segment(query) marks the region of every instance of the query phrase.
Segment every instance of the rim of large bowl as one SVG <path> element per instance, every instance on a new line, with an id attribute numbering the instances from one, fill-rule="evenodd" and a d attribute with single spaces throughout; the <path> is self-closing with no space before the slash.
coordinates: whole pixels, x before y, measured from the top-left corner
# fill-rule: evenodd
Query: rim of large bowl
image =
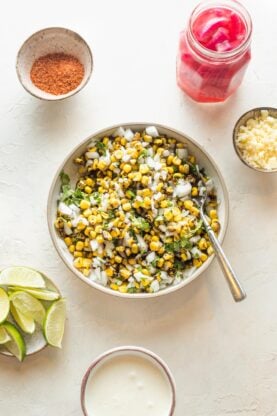
<path id="1" fill-rule="evenodd" d="M 44 273 L 32 267 L 19 265 L 15 265 L 11 266 L 8 266 L 1 270 L 0 273 L 7 268 L 12 267 L 21 267 L 28 268 L 35 271 L 39 273 L 46 279 L 51 283 L 58 293 L 62 296 L 60 289 L 57 286 L 53 281 L 51 278 L 50 278 Z M 30 353 L 26 353 L 26 357 L 29 357 L 35 355 L 39 353 L 45 349 L 50 345 L 45 341 L 45 345 L 34 351 Z M 16 358 L 15 356 L 8 351 L 2 350 L 0 350 L 0 354 L 7 357 L 12 358 Z M 1 285 L 1 281 L 0 283 Z"/>
<path id="2" fill-rule="evenodd" d="M 39 99 L 43 101 L 61 101 L 73 96 L 82 90 L 88 83 L 91 77 L 94 68 L 94 64 L 93 55 L 90 47 L 84 38 L 78 33 L 72 30 L 65 27 L 57 26 L 49 27 L 37 31 L 30 35 L 21 45 L 18 51 L 16 58 L 16 72 L 19 80 L 24 89 L 30 94 L 34 97 Z M 91 65 L 91 69 L 84 84 L 77 86 L 74 90 L 70 91 L 66 94 L 59 96 L 53 96 L 52 98 L 48 97 L 43 97 L 31 91 L 25 84 L 22 79 L 21 74 L 19 68 L 19 57 L 23 49 L 27 44 L 34 36 L 38 35 L 42 32 L 50 31 L 53 30 L 60 30 L 69 32 L 78 38 L 86 47 L 88 51 L 90 57 Z"/>
<path id="3" fill-rule="evenodd" d="M 173 133 L 174 134 L 180 135 L 186 140 L 190 142 L 202 151 L 216 171 L 221 185 L 226 208 L 225 209 L 225 222 L 223 225 L 219 238 L 220 243 L 222 243 L 225 237 L 229 219 L 229 201 L 227 188 L 223 177 L 217 165 L 213 159 L 202 146 L 189 136 L 177 130 L 158 123 L 140 122 L 131 122 L 127 123 L 121 123 L 113 125 L 107 128 L 101 129 L 90 135 L 80 143 L 74 147 L 72 151 L 66 156 L 60 165 L 52 181 L 48 196 L 47 207 L 47 217 L 48 227 L 53 244 L 60 257 L 69 270 L 82 281 L 92 287 L 106 294 L 122 298 L 142 299 L 153 298 L 166 295 L 174 292 L 182 288 L 194 280 L 208 268 L 216 255 L 212 254 L 206 262 L 187 278 L 180 283 L 173 285 L 154 293 L 140 293 L 134 294 L 126 293 L 122 293 L 96 283 L 84 276 L 66 260 L 60 247 L 57 241 L 58 237 L 53 226 L 51 215 L 51 207 L 53 199 L 53 194 L 56 183 L 59 178 L 60 173 L 67 162 L 79 148 L 91 140 L 94 136 L 103 135 L 110 130 L 115 130 L 120 127 L 132 129 L 132 126 L 137 126 L 141 128 L 152 125 L 162 129 L 167 130 L 167 134 Z"/>
<path id="4" fill-rule="evenodd" d="M 165 374 L 170 385 L 171 393 L 171 406 L 169 410 L 169 416 L 173 416 L 175 408 L 176 402 L 176 389 L 174 377 L 165 361 L 156 354 L 149 350 L 143 347 L 133 346 L 122 346 L 120 347 L 116 347 L 112 349 L 108 350 L 97 357 L 92 363 L 86 371 L 83 377 L 81 385 L 81 393 L 80 398 L 81 402 L 81 406 L 84 416 L 89 416 L 87 412 L 85 404 L 86 390 L 87 383 L 91 372 L 95 367 L 109 356 L 116 355 L 121 352 L 130 353 L 134 352 L 151 357 Z"/>
<path id="5" fill-rule="evenodd" d="M 243 157 L 237 145 L 236 138 L 237 140 L 237 128 L 244 124 L 242 124 L 242 119 L 252 112 L 261 112 L 262 110 L 266 110 L 274 112 L 277 114 L 277 108 L 264 106 L 262 107 L 256 107 L 249 110 L 242 114 L 237 121 L 233 129 L 233 133 L 232 137 L 233 141 L 233 145 L 235 152 L 240 160 L 244 165 L 257 172 L 263 173 L 267 173 L 271 174 L 277 172 L 277 168 L 269 170 L 264 169 L 260 168 L 257 168 L 249 164 Z"/>

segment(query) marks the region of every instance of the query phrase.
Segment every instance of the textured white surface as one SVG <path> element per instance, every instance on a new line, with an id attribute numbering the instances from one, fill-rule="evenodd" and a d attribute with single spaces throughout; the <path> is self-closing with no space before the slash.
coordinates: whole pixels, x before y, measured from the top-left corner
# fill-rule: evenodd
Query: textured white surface
<path id="1" fill-rule="evenodd" d="M 1 56 L 0 137 L 1 267 L 13 264 L 27 264 L 42 270 L 56 281 L 68 300 L 68 321 L 63 351 L 58 351 L 50 348 L 20 364 L 0 355 L 0 414 L 4 416 L 80 416 L 79 393 L 82 375 L 96 355 L 109 348 L 123 344 L 143 345 L 157 353 L 167 362 L 175 376 L 177 385 L 177 403 L 176 416 L 277 416 L 277 286 L 276 225 L 277 178 L 256 173 L 241 164 L 232 149 L 231 134 L 234 123 L 245 110 L 260 105 L 276 106 L 277 96 L 276 75 L 277 1 L 245 0 L 254 20 L 253 59 L 241 89 L 225 105 L 197 105 L 182 95 L 175 84 L 175 62 L 178 34 L 196 0 L 151 1 L 101 0 L 76 2 L 63 0 L 40 3 L 31 0 L 24 2 L 11 0 L 2 6 L 0 36 Z M 234 305 L 216 261 L 205 275 L 180 292 L 166 298 L 137 302 L 107 297 L 81 283 L 62 264 L 51 243 L 46 224 L 46 200 L 52 177 L 63 158 L 79 141 L 98 129 L 123 121 L 156 121 L 183 130 L 203 144 L 222 168 L 230 193 L 231 215 L 225 248 L 247 290 L 248 298 L 243 304 Z M 95 68 L 92 79 L 83 92 L 67 101 L 56 103 L 42 102 L 28 95 L 17 81 L 14 67 L 16 52 L 25 38 L 38 29 L 54 25 L 68 27 L 80 33 L 91 46 L 94 54 Z"/>

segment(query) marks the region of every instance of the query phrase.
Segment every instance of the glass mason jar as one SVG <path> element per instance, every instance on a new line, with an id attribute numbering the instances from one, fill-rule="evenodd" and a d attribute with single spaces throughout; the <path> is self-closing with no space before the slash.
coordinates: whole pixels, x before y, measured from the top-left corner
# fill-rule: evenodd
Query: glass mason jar
<path id="1" fill-rule="evenodd" d="M 208 103 L 225 101 L 229 96 L 235 92 L 241 83 L 246 69 L 251 58 L 250 46 L 252 31 L 252 23 L 250 15 L 242 5 L 234 0 L 206 1 L 198 5 L 191 14 L 187 28 L 181 32 L 177 60 L 177 82 L 180 88 L 193 99 L 198 102 Z"/>

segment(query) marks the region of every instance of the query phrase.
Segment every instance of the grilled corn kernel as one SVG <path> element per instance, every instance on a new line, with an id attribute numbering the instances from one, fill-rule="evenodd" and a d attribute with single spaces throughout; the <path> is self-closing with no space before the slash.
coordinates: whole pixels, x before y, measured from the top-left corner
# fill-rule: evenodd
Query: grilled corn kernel
<path id="1" fill-rule="evenodd" d="M 207 253 L 210 257 L 214 252 L 214 250 L 212 246 L 209 246 L 207 250 Z"/>
<path id="2" fill-rule="evenodd" d="M 113 283 L 110 285 L 110 287 L 111 289 L 117 291 L 119 287 L 117 284 Z"/>
<path id="3" fill-rule="evenodd" d="M 115 262 L 119 264 L 122 262 L 122 257 L 121 257 L 117 255 L 114 257 Z"/>
<path id="4" fill-rule="evenodd" d="M 98 165 L 98 169 L 101 170 L 105 170 L 107 167 L 107 165 L 105 161 L 103 160 L 99 160 Z"/>
<path id="5" fill-rule="evenodd" d="M 126 164 L 123 166 L 123 170 L 126 174 L 127 173 L 131 172 L 132 168 L 130 164 Z"/>
<path id="6" fill-rule="evenodd" d="M 77 257 L 82 257 L 83 255 L 84 254 L 80 251 L 74 251 L 73 256 L 74 254 L 75 259 Z"/>
<path id="7" fill-rule="evenodd" d="M 139 168 L 139 171 L 143 174 L 145 174 L 149 172 L 150 170 L 148 165 L 146 164 L 141 164 Z"/>
<path id="8" fill-rule="evenodd" d="M 188 200 L 184 201 L 184 208 L 187 210 L 191 210 L 193 206 L 193 202 L 191 200 Z"/>
<path id="9" fill-rule="evenodd" d="M 123 210 L 126 211 L 130 211 L 131 209 L 131 205 L 128 201 L 126 204 L 125 202 L 122 206 Z"/>
<path id="10" fill-rule="evenodd" d="M 75 259 L 73 263 L 75 268 L 78 268 L 79 269 L 83 267 L 83 258 L 79 257 Z"/>
<path id="11" fill-rule="evenodd" d="M 136 172 L 133 177 L 133 181 L 137 182 L 141 181 L 142 176 L 140 172 Z"/>
<path id="12" fill-rule="evenodd" d="M 168 156 L 167 159 L 167 165 L 171 165 L 173 161 L 174 156 L 172 154 Z"/>
<path id="13" fill-rule="evenodd" d="M 117 199 L 113 198 L 110 199 L 110 204 L 113 208 L 117 208 L 119 205 L 119 201 Z"/>
<path id="14" fill-rule="evenodd" d="M 164 260 L 165 259 L 161 258 L 157 261 L 156 265 L 160 268 L 163 267 L 164 261 Z"/>
<path id="15" fill-rule="evenodd" d="M 153 139 L 152 140 L 152 136 L 148 135 L 144 135 L 143 138 L 144 141 L 148 143 L 151 143 Z"/>
<path id="16" fill-rule="evenodd" d="M 213 221 L 213 219 L 217 219 L 218 218 L 217 213 L 217 211 L 213 209 L 211 211 L 210 209 L 209 216 Z"/>
<path id="17" fill-rule="evenodd" d="M 96 236 L 96 240 L 99 244 L 103 244 L 104 243 L 104 239 L 102 235 L 98 235 Z"/>
<path id="18" fill-rule="evenodd" d="M 189 165 L 187 164 L 183 165 L 180 165 L 179 168 L 179 172 L 187 174 L 189 173 Z"/>
<path id="19" fill-rule="evenodd" d="M 105 269 L 105 272 L 108 277 L 112 277 L 114 273 L 114 272 L 113 268 L 109 267 L 110 268 Z"/>
<path id="20" fill-rule="evenodd" d="M 219 224 L 218 220 L 212 220 L 211 227 L 212 228 L 214 232 L 218 232 L 220 228 L 220 224 Z"/>
<path id="21" fill-rule="evenodd" d="M 198 188 L 196 187 L 192 187 L 191 194 L 193 197 L 197 196 L 198 194 Z"/>
<path id="22" fill-rule="evenodd" d="M 193 259 L 193 266 L 198 268 L 202 265 L 202 261 L 199 259 Z"/>
<path id="23" fill-rule="evenodd" d="M 91 194 L 92 192 L 92 188 L 89 186 L 85 186 L 84 191 L 86 192 L 84 193 Z"/>
<path id="24" fill-rule="evenodd" d="M 86 224 L 82 223 L 84 222 L 79 222 L 77 226 L 77 230 L 82 231 L 86 228 Z"/>
<path id="25" fill-rule="evenodd" d="M 119 289 L 119 292 L 123 293 L 127 293 L 127 285 L 125 284 L 121 284 L 123 285 L 119 286 L 118 291 Z"/>
<path id="26" fill-rule="evenodd" d="M 175 156 L 172 161 L 173 164 L 177 166 L 181 165 L 181 161 L 182 162 L 180 158 L 177 156 Z"/>
<path id="27" fill-rule="evenodd" d="M 137 254 L 139 252 L 139 248 L 137 244 L 132 244 L 131 246 L 131 250 L 133 254 Z"/>
<path id="28" fill-rule="evenodd" d="M 123 253 L 125 250 L 124 246 L 119 246 L 115 248 L 117 249 L 116 250 L 121 253 Z"/>
<path id="29" fill-rule="evenodd" d="M 72 239 L 70 237 L 66 237 L 64 240 L 66 245 L 69 247 L 72 243 Z"/>
<path id="30" fill-rule="evenodd" d="M 82 241 L 78 241 L 76 244 L 76 250 L 78 251 L 82 251 L 84 248 L 84 243 Z"/>
<path id="31" fill-rule="evenodd" d="M 150 246 L 150 250 L 153 251 L 158 251 L 160 247 L 160 246 L 159 242 L 153 241 L 151 241 Z"/>
<path id="32" fill-rule="evenodd" d="M 159 248 L 161 249 L 158 250 L 158 254 L 160 255 L 164 254 L 165 250 L 165 249 L 163 246 Z"/>
<path id="33" fill-rule="evenodd" d="M 164 214 L 164 216 L 167 221 L 171 221 L 173 218 L 173 214 L 171 210 L 172 209 L 165 209 Z"/>
<path id="34" fill-rule="evenodd" d="M 160 203 L 161 208 L 167 208 L 168 206 L 168 200 L 162 200 Z"/>
<path id="35" fill-rule="evenodd" d="M 89 268 L 84 268 L 82 271 L 83 275 L 87 277 L 90 275 L 91 271 L 90 272 Z"/>
<path id="36" fill-rule="evenodd" d="M 200 255 L 200 259 L 203 263 L 204 262 L 206 261 L 208 257 L 207 254 L 203 253 Z"/>
<path id="37" fill-rule="evenodd" d="M 197 216 L 195 217 L 199 216 L 199 209 L 195 207 L 192 207 L 191 210 L 192 215 Z"/>
<path id="38" fill-rule="evenodd" d="M 184 253 L 181 254 L 181 259 L 184 261 L 186 261 L 188 258 L 186 254 Z"/>
<path id="39" fill-rule="evenodd" d="M 122 159 L 123 155 L 123 152 L 120 150 L 116 150 L 114 153 L 114 155 L 118 161 L 119 160 Z"/>
<path id="40" fill-rule="evenodd" d="M 120 271 L 120 276 L 125 280 L 126 280 L 131 276 L 131 272 L 127 269 L 122 268 Z"/>
<path id="41" fill-rule="evenodd" d="M 69 246 L 69 251 L 72 253 L 74 253 L 75 249 L 75 245 L 73 244 Z"/>
<path id="42" fill-rule="evenodd" d="M 208 248 L 208 244 L 205 238 L 201 238 L 198 243 L 198 246 L 200 250 L 206 250 Z"/>
<path id="43" fill-rule="evenodd" d="M 143 175 L 141 179 L 141 181 L 142 185 L 147 186 L 149 182 L 149 180 L 148 176 Z"/>
<path id="44" fill-rule="evenodd" d="M 86 219 L 87 218 L 92 214 L 92 210 L 88 208 L 89 209 L 87 209 L 83 211 L 83 215 Z"/>
<path id="45" fill-rule="evenodd" d="M 90 209 L 90 202 L 86 200 L 82 200 L 80 203 L 80 208 L 84 210 L 88 209 L 89 207 Z"/>
<path id="46" fill-rule="evenodd" d="M 92 186 L 96 183 L 90 178 L 88 178 L 85 180 L 86 184 L 86 185 L 91 186 Z"/>
<path id="47" fill-rule="evenodd" d="M 84 258 L 83 261 L 83 267 L 86 268 L 90 268 L 92 263 L 92 260 L 87 258 Z"/>
<path id="48" fill-rule="evenodd" d="M 91 239 L 95 239 L 97 234 L 96 233 L 93 229 L 91 232 L 90 230 L 90 235 L 89 235 Z"/>

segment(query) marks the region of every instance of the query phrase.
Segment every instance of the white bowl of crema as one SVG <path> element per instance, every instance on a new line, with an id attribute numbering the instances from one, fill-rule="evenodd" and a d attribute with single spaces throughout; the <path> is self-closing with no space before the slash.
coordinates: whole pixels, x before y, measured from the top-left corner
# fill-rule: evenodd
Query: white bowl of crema
<path id="1" fill-rule="evenodd" d="M 106 352 L 97 358 L 90 366 L 84 376 L 81 388 L 81 404 L 84 416 L 173 416 L 175 407 L 175 383 L 172 375 L 166 364 L 155 354 L 150 351 L 143 348 L 131 346 L 126 346 L 113 349 Z"/>

